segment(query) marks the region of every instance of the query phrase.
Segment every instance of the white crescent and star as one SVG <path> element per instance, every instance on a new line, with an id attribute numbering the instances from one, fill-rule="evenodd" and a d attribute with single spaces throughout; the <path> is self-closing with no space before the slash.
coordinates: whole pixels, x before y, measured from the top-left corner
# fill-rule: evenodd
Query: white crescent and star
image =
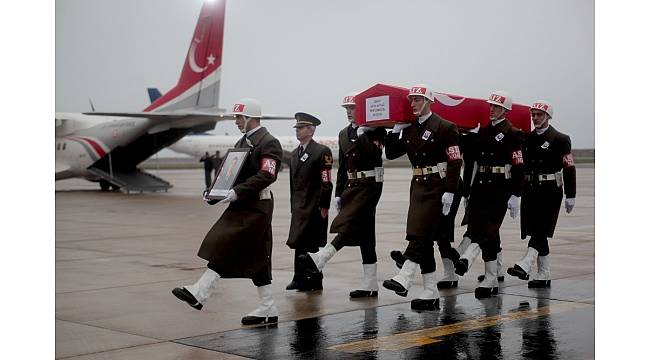
<path id="1" fill-rule="evenodd" d="M 206 70 L 209 65 L 214 65 L 216 58 L 211 52 L 206 58 L 208 64 L 203 67 L 198 66 L 196 62 L 195 56 L 196 46 L 203 40 L 195 38 L 192 42 L 188 55 L 188 63 L 192 71 L 197 72 L 195 73 L 200 73 Z"/>

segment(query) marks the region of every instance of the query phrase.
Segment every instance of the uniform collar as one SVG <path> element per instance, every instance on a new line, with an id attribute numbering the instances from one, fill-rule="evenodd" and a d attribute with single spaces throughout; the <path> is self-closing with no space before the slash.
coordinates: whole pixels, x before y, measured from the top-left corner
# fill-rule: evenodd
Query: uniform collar
<path id="1" fill-rule="evenodd" d="M 537 128 L 535 128 L 535 132 L 537 135 L 541 135 L 543 134 L 549 129 L 550 125 L 551 124 L 547 125 L 547 127 L 539 129 Z"/>
<path id="2" fill-rule="evenodd" d="M 263 127 L 260 125 L 259 124 L 256 128 L 252 129 L 247 132 L 246 133 L 246 137 L 250 137 L 251 135 Z"/>
<path id="3" fill-rule="evenodd" d="M 491 125 L 494 126 L 498 125 L 499 124 L 505 120 L 505 118 L 500 118 L 502 119 L 499 119 L 491 121 Z"/>
<path id="4" fill-rule="evenodd" d="M 432 112 L 427 113 L 429 114 L 419 116 L 418 118 L 418 122 L 421 124 L 422 124 L 431 117 L 432 113 Z"/>

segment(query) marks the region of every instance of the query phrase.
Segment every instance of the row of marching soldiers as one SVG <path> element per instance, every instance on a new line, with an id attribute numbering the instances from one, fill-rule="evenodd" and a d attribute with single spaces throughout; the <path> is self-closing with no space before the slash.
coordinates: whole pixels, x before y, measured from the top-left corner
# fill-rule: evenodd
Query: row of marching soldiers
<path id="1" fill-rule="evenodd" d="M 486 269 L 474 294 L 478 299 L 498 294 L 498 282 L 504 279 L 499 230 L 507 211 L 515 219 L 521 208 L 521 239 L 530 238 L 525 256 L 507 270 L 508 274 L 527 281 L 530 288 L 549 287 L 551 282 L 548 239 L 552 237 L 564 195 L 566 213 L 571 212 L 575 204 L 576 178 L 569 137 L 549 125 L 554 110 L 548 101 L 537 101 L 529 108 L 535 129 L 527 135 L 506 120 L 513 103 L 509 94 L 497 90 L 488 97 L 490 122 L 487 126 L 461 133 L 455 124 L 431 112 L 431 105 L 435 100 L 432 90 L 426 84 L 411 87 L 408 97 L 416 122 L 399 123 L 387 132 L 383 127 L 358 126 L 354 120 L 354 93 L 343 98 L 349 124 L 339 132 L 339 163 L 335 189 L 331 182 L 332 154 L 329 148 L 312 140 L 319 119 L 307 113 L 296 113 L 296 136 L 301 145 L 293 151 L 290 164 L 291 224 L 287 245 L 295 250 L 293 279 L 286 290 L 312 291 L 322 289 L 322 271 L 339 250 L 346 246 L 359 246 L 364 270 L 360 286 L 349 294 L 350 298 L 378 297 L 375 215 L 383 186 L 382 153 L 390 160 L 406 154 L 413 168 L 406 228 L 407 248 L 390 254 L 400 271 L 382 286 L 406 298 L 418 270 L 422 275 L 424 290 L 411 301 L 414 310 L 438 310 L 440 305 L 439 289 L 458 287 L 458 278 L 466 273 L 481 254 Z M 172 290 L 177 298 L 200 310 L 221 278 L 250 278 L 257 287 L 260 306 L 242 318 L 242 325 L 278 322 L 278 313 L 271 292 L 271 262 L 273 197 L 268 187 L 276 178 L 282 151 L 278 141 L 260 123 L 261 111 L 259 102 L 245 98 L 233 107 L 237 125 L 244 135 L 235 148 L 249 148 L 249 156 L 233 188 L 222 202 L 230 205 L 205 237 L 198 255 L 208 261 L 208 268 L 196 283 Z M 462 198 L 464 203 L 466 231 L 459 245 L 453 249 L 454 220 Z M 333 188 L 337 213 L 328 231 L 337 235 L 330 243 L 326 243 L 329 207 Z M 442 272 L 437 270 L 434 254 L 434 241 L 438 246 L 443 264 Z M 217 202 L 204 198 L 210 205 Z"/>

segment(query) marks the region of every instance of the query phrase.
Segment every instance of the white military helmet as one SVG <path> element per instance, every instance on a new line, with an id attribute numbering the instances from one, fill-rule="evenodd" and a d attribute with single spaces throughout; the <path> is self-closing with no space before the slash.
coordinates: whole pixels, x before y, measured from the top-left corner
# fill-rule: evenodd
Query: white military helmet
<path id="1" fill-rule="evenodd" d="M 512 106 L 512 99 L 510 95 L 506 92 L 504 91 L 495 91 L 490 94 L 490 95 L 487 101 L 487 103 L 493 104 L 499 106 L 500 106 L 508 110 L 511 110 Z"/>
<path id="2" fill-rule="evenodd" d="M 431 89 L 428 85 L 424 84 L 419 84 L 412 87 L 411 88 L 407 97 L 409 100 L 411 96 L 422 96 L 433 102 L 435 101 L 434 98 L 435 100 L 433 93 Z"/>
<path id="3" fill-rule="evenodd" d="M 343 107 L 353 105 L 351 106 L 355 106 L 355 101 L 354 101 L 356 94 L 355 92 L 352 92 L 343 97 L 343 98 L 341 106 Z"/>
<path id="4" fill-rule="evenodd" d="M 257 118 L 261 118 L 261 107 L 260 103 L 256 100 L 251 98 L 245 98 L 234 104 L 233 109 L 232 115 L 243 115 L 248 117 Z"/>
<path id="5" fill-rule="evenodd" d="M 551 104 L 548 101 L 544 100 L 536 100 L 532 105 L 530 109 L 535 109 L 540 110 L 548 114 L 549 118 L 553 118 L 553 108 Z"/>

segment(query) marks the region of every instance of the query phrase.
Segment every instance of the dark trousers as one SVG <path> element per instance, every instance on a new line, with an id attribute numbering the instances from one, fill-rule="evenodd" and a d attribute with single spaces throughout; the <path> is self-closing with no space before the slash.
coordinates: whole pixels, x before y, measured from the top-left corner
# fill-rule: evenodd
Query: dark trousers
<path id="1" fill-rule="evenodd" d="M 534 248 L 534 249 L 538 251 L 538 256 L 547 256 L 550 252 L 549 245 L 547 237 L 543 236 L 538 236 L 532 235 L 528 243 L 528 247 Z"/>
<path id="2" fill-rule="evenodd" d="M 473 243 L 478 243 L 482 252 L 482 258 L 484 262 L 495 261 L 497 258 L 497 254 L 501 251 L 500 240 L 500 236 L 493 239 L 482 239 L 478 236 L 474 235 L 475 236 L 471 238 Z"/>
<path id="3" fill-rule="evenodd" d="M 204 172 L 205 172 L 205 180 L 206 188 L 209 188 L 211 185 L 211 174 L 212 170 L 211 169 L 209 170 L 206 168 Z"/>
<path id="4" fill-rule="evenodd" d="M 436 266 L 434 254 L 433 239 L 429 238 L 411 237 L 408 245 L 404 253 L 405 258 L 420 265 L 422 275 L 423 274 L 430 273 L 436 271 Z"/>
<path id="5" fill-rule="evenodd" d="M 370 245 L 366 244 L 362 241 L 359 245 L 363 264 L 373 264 L 377 262 L 376 250 L 374 245 Z M 339 233 L 331 242 L 332 246 L 338 251 L 345 246 L 350 246 L 351 240 L 347 234 Z"/>
<path id="6" fill-rule="evenodd" d="M 447 241 L 437 241 L 439 251 L 442 258 L 445 258 L 450 260 L 453 262 L 457 261 L 460 257 L 460 255 L 456 249 L 452 247 L 451 243 Z"/>
<path id="7" fill-rule="evenodd" d="M 260 271 L 251 278 L 255 286 L 259 287 L 271 284 L 271 261 L 269 261 L 268 266 Z M 209 262 L 207 266 L 210 269 L 221 275 L 223 271 L 221 273 L 219 267 L 214 264 Z"/>

